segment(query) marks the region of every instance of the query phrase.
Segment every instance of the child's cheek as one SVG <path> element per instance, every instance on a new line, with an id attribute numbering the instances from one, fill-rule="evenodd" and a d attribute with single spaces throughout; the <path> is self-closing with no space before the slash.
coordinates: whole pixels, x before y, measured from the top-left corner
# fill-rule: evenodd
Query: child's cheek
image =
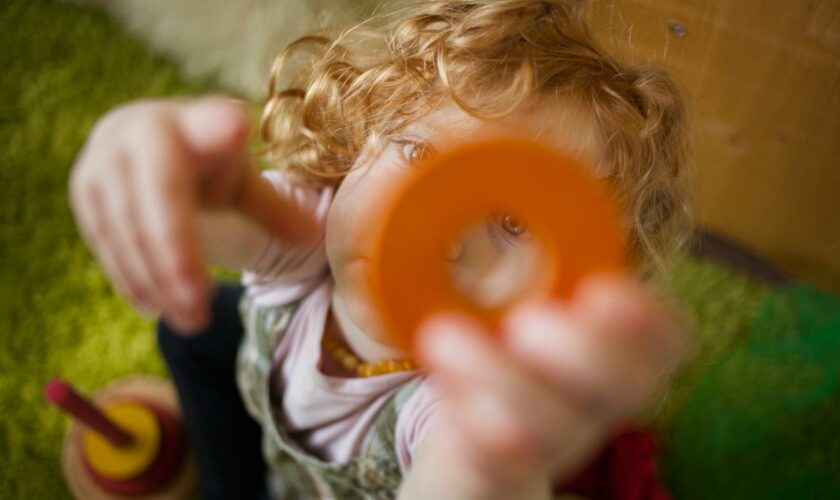
<path id="1" fill-rule="evenodd" d="M 343 181 L 335 195 L 327 217 L 325 232 L 325 244 L 328 264 L 336 285 L 337 292 L 342 294 L 351 321 L 375 341 L 387 344 L 383 329 L 371 305 L 370 294 L 367 289 L 367 275 L 372 249 L 372 239 L 368 234 L 379 198 L 379 193 L 387 192 L 388 186 L 394 179 L 393 171 L 383 168 L 377 162 L 367 167 L 352 171 Z"/>

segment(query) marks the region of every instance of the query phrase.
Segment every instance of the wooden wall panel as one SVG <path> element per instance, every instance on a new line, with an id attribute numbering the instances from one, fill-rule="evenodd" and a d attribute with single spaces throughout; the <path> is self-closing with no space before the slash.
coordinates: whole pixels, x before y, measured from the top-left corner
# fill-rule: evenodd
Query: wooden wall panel
<path id="1" fill-rule="evenodd" d="M 660 62 L 673 71 L 687 93 L 693 118 L 694 165 L 698 188 L 697 213 L 699 221 L 733 238 L 773 262 L 793 276 L 840 292 L 840 2 L 833 0 L 591 0 L 590 10 L 593 26 L 608 46 L 635 60 Z"/>

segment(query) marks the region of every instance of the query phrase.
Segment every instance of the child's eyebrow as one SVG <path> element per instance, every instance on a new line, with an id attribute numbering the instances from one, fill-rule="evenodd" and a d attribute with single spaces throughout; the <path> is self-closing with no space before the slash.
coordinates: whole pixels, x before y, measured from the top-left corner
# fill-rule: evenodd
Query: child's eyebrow
<path id="1" fill-rule="evenodd" d="M 406 126 L 403 130 L 403 132 L 424 140 L 428 140 L 432 138 L 434 134 L 434 130 L 430 127 L 423 123 L 419 122 L 415 122 Z"/>
<path id="2" fill-rule="evenodd" d="M 465 134 L 470 132 L 470 126 L 467 121 L 458 119 L 449 119 L 443 118 L 430 123 L 420 121 L 412 123 L 404 128 L 404 132 L 433 145 L 438 142 L 445 142 L 460 134 Z"/>

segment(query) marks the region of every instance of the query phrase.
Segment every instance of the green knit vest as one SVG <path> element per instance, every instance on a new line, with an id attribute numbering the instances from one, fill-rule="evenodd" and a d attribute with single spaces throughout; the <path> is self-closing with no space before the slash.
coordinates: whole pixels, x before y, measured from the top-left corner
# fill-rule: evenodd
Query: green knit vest
<path id="1" fill-rule="evenodd" d="M 387 402 L 377 417 L 363 453 L 343 463 L 328 463 L 307 452 L 288 436 L 283 428 L 276 426 L 269 391 L 269 381 L 272 354 L 285 333 L 299 302 L 277 307 L 258 306 L 246 296 L 239 305 L 245 329 L 245 336 L 240 347 L 237 362 L 237 382 L 248 411 L 261 423 L 263 430 L 263 451 L 269 471 L 269 488 L 275 499 L 317 499 L 322 498 L 351 499 L 382 499 L 395 497 L 401 481 L 401 474 L 394 442 L 395 428 L 399 411 L 420 383 L 418 378 L 404 386 Z"/>

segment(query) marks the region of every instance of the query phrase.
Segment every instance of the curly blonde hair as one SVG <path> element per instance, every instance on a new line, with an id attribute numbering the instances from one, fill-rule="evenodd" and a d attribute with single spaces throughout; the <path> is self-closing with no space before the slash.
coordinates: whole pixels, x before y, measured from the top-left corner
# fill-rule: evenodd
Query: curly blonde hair
<path id="1" fill-rule="evenodd" d="M 636 262 L 664 268 L 668 255 L 687 233 L 689 189 L 686 161 L 686 110 L 676 85 L 667 72 L 648 65 L 623 65 L 596 44 L 585 23 L 582 0 L 451 0 L 422 2 L 379 15 L 336 36 L 311 35 L 295 41 L 280 54 L 273 65 L 260 131 L 268 161 L 301 181 L 319 186 L 338 184 L 355 163 L 366 146 L 373 147 L 449 99 L 475 118 L 492 119 L 511 113 L 531 96 L 555 95 L 570 96 L 591 112 L 612 184 L 632 222 L 629 242 Z M 311 57 L 292 63 L 293 55 L 307 54 Z"/>

